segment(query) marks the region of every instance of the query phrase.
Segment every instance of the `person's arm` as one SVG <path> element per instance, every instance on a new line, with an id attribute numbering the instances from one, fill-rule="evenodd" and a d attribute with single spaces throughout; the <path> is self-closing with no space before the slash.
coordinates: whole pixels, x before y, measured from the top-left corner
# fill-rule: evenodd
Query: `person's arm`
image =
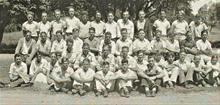
<path id="1" fill-rule="evenodd" d="M 84 83 L 85 82 L 89 82 L 93 81 L 95 73 L 96 72 L 92 71 L 89 76 L 85 77 L 81 76 L 81 77 Z"/>
<path id="2" fill-rule="evenodd" d="M 118 57 L 120 54 L 120 43 L 119 42 L 120 38 L 116 43 L 116 51 L 115 52 Z"/>
<path id="3" fill-rule="evenodd" d="M 21 49 L 22 49 L 22 41 L 21 38 L 18 42 L 18 43 L 15 50 L 15 54 L 19 54 Z"/>
<path id="4" fill-rule="evenodd" d="M 132 21 L 131 22 L 131 34 L 130 32 L 131 40 L 135 39 L 134 38 L 134 25 Z"/>
<path id="5" fill-rule="evenodd" d="M 133 80 L 137 79 L 137 74 L 133 71 L 131 71 L 128 76 L 121 77 L 123 78 L 121 79 L 128 80 Z"/>
<path id="6" fill-rule="evenodd" d="M 149 79 L 150 81 L 150 77 L 146 75 L 143 71 L 137 71 L 138 76 L 143 77 L 141 78 Z"/>

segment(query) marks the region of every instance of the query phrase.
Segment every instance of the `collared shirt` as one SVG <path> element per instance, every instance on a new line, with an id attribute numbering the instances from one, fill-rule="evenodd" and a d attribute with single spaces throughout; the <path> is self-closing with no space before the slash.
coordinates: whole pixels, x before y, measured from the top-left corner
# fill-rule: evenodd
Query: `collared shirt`
<path id="1" fill-rule="evenodd" d="M 87 21 L 86 24 L 85 24 L 81 22 L 80 23 L 80 28 L 79 37 L 83 39 L 90 37 L 89 36 L 89 29 L 91 26 L 91 22 Z"/>
<path id="2" fill-rule="evenodd" d="M 125 41 L 120 40 L 122 39 L 118 40 L 117 39 L 116 46 L 116 54 L 119 55 L 120 55 L 121 51 L 123 46 L 126 46 L 130 48 L 129 51 L 129 53 L 127 54 L 131 55 L 132 53 L 132 40 L 131 40 L 127 38 Z"/>
<path id="3" fill-rule="evenodd" d="M 111 54 L 115 54 L 116 50 L 116 46 L 114 41 L 111 41 L 110 45 L 111 47 Z M 99 51 L 102 52 L 102 49 L 105 44 L 104 42 L 104 38 L 103 40 L 101 40 L 99 48 Z"/>
<path id="4" fill-rule="evenodd" d="M 139 50 L 145 50 L 150 51 L 151 50 L 151 46 L 150 42 L 146 39 L 145 39 L 142 41 L 138 39 L 136 39 L 133 43 L 133 49 L 132 47 L 133 52 L 135 52 Z"/>
<path id="5" fill-rule="evenodd" d="M 130 39 L 133 39 L 134 35 L 134 25 L 132 21 L 128 20 L 128 22 L 126 23 L 124 23 L 123 19 L 119 19 L 117 22 L 118 25 L 120 30 L 123 28 L 126 28 L 128 32 L 128 35 Z M 120 35 L 121 37 L 121 32 Z"/>
<path id="6" fill-rule="evenodd" d="M 50 53 L 51 49 L 51 42 L 48 40 L 46 40 L 46 42 L 44 44 L 40 42 L 42 41 L 38 40 L 37 44 L 36 42 L 36 47 L 37 51 L 41 51 Z"/>
<path id="7" fill-rule="evenodd" d="M 120 33 L 119 35 L 120 31 L 119 28 L 116 22 L 114 21 L 111 23 L 107 22 L 107 24 L 106 22 L 104 26 L 105 32 L 109 32 L 113 35 L 111 35 L 113 40 L 113 38 L 115 38 L 120 37 Z"/>
<path id="8" fill-rule="evenodd" d="M 66 46 L 66 41 L 63 39 L 62 38 L 60 42 L 56 41 L 58 40 L 53 41 L 52 45 L 51 52 L 63 52 Z"/>
<path id="9" fill-rule="evenodd" d="M 152 42 L 152 49 L 156 50 L 160 50 L 158 51 L 163 50 L 166 48 L 166 44 L 165 41 L 161 40 L 160 41 L 154 40 L 152 40 L 151 44 Z"/>
<path id="10" fill-rule="evenodd" d="M 31 38 L 29 42 L 26 41 L 25 37 L 21 38 L 20 38 L 17 45 L 15 52 L 15 54 L 21 53 L 22 54 L 30 54 L 31 52 L 31 51 L 36 43 L 36 41 L 32 39 Z"/>
<path id="11" fill-rule="evenodd" d="M 27 65 L 23 62 L 22 61 L 20 65 L 17 65 L 14 61 L 10 66 L 9 74 L 17 75 L 18 77 L 18 73 L 16 72 L 21 72 L 27 74 Z"/>
<path id="12" fill-rule="evenodd" d="M 215 72 L 216 71 L 220 73 L 220 63 L 218 61 L 216 64 L 212 64 L 210 60 L 207 64 L 208 69 L 210 69 L 214 71 Z"/>
<path id="13" fill-rule="evenodd" d="M 91 27 L 94 27 L 96 32 L 96 34 L 94 35 L 99 36 L 103 36 L 104 29 L 105 23 L 102 21 L 101 20 L 98 24 L 96 21 L 92 21 L 91 23 Z"/>
<path id="14" fill-rule="evenodd" d="M 128 62 L 129 68 L 134 69 L 136 67 L 136 63 L 137 63 L 135 59 L 131 56 L 128 55 L 126 59 L 128 60 Z M 118 68 L 122 65 L 121 62 L 123 58 L 120 56 L 117 57 L 115 63 L 116 61 L 115 65 L 117 69 Z"/>
<path id="15" fill-rule="evenodd" d="M 22 26 L 22 30 L 27 30 L 31 32 L 31 36 L 38 36 L 37 33 L 38 30 L 39 32 L 38 23 L 34 21 L 30 23 L 27 21 L 23 23 Z"/>
<path id="16" fill-rule="evenodd" d="M 51 22 L 52 34 L 55 35 L 58 30 L 63 31 L 64 31 L 64 29 L 66 26 L 64 21 L 62 20 L 56 21 L 58 20 L 54 20 Z"/>
<path id="17" fill-rule="evenodd" d="M 186 34 L 186 33 L 188 30 L 188 23 L 184 20 L 181 22 L 177 20 L 175 20 L 172 24 L 173 30 L 174 32 L 172 33 L 177 34 Z"/>
<path id="18" fill-rule="evenodd" d="M 49 38 L 50 38 L 51 24 L 48 20 L 46 23 L 43 23 L 42 21 L 38 23 L 39 30 L 40 34 L 42 32 L 46 32 L 48 37 Z"/>
<path id="19" fill-rule="evenodd" d="M 99 68 L 100 66 L 100 69 L 103 62 L 108 62 L 110 65 L 110 71 L 115 71 L 115 59 L 114 55 L 111 54 L 107 54 L 109 55 L 105 58 L 102 57 L 102 55 L 98 56 L 97 60 Z"/>
<path id="20" fill-rule="evenodd" d="M 46 60 L 42 58 L 40 62 L 41 63 L 37 63 L 36 59 L 37 61 L 36 57 L 34 60 L 32 60 L 30 68 L 30 75 L 34 75 L 38 70 L 42 70 L 46 75 L 47 70 L 49 70 L 49 65 L 47 61 L 48 60 Z"/>
<path id="21" fill-rule="evenodd" d="M 87 56 L 83 55 L 83 53 L 78 56 L 77 55 L 76 61 L 74 67 L 77 68 L 81 66 L 80 64 L 82 63 L 85 58 L 89 59 L 90 60 L 90 64 L 93 65 L 97 65 L 97 62 L 95 57 L 93 53 L 89 52 Z"/>
<path id="22" fill-rule="evenodd" d="M 74 74 L 76 77 L 81 78 L 88 79 L 92 77 L 93 79 L 95 75 L 95 71 L 94 70 L 90 68 L 86 71 L 85 71 L 81 68 L 80 68 L 76 70 Z"/>
<path id="23" fill-rule="evenodd" d="M 207 49 L 212 50 L 211 44 L 207 39 L 204 43 L 204 41 L 200 39 L 200 40 L 197 41 L 196 44 L 198 50 L 206 51 L 205 50 Z"/>
<path id="24" fill-rule="evenodd" d="M 207 30 L 208 28 L 205 23 L 201 22 L 200 23 L 198 26 L 196 26 L 194 21 L 192 21 L 189 26 L 190 26 L 191 31 L 193 32 L 195 37 L 201 37 L 201 33 L 203 30 Z"/>
<path id="25" fill-rule="evenodd" d="M 144 29 L 145 24 L 146 20 L 145 19 L 141 22 L 140 20 L 137 20 L 137 28 L 138 30 L 143 29 Z"/>
<path id="26" fill-rule="evenodd" d="M 74 74 L 74 70 L 70 67 L 68 67 L 66 71 L 62 71 L 61 67 L 60 66 L 56 66 L 52 72 L 52 75 L 57 78 L 62 79 L 66 78 L 70 78 L 70 76 Z M 63 72 L 64 72 L 64 73 L 63 74 Z"/>
<path id="27" fill-rule="evenodd" d="M 88 38 L 84 40 L 84 42 L 89 44 L 90 48 L 90 49 L 94 49 L 98 51 L 100 43 L 100 40 L 98 38 L 94 37 L 93 40 L 91 40 Z"/>
<path id="28" fill-rule="evenodd" d="M 180 60 L 176 60 L 175 62 L 174 60 L 174 65 L 178 65 L 176 66 L 180 69 L 178 70 L 187 71 L 189 70 L 191 66 L 189 62 L 185 62 L 185 61 L 181 63 Z"/>
<path id="29" fill-rule="evenodd" d="M 148 62 L 145 60 L 144 60 L 141 62 L 140 62 L 137 60 L 136 59 L 137 64 L 136 62 L 136 66 L 138 70 L 138 71 L 143 72 L 148 69 L 148 65 L 147 67 Z"/>
<path id="30" fill-rule="evenodd" d="M 78 18 L 74 16 L 73 18 L 67 17 L 66 19 L 65 17 L 65 22 L 67 30 L 66 31 L 67 33 L 71 33 L 74 28 L 76 28 L 80 29 L 80 23 L 81 25 L 80 21 L 81 22 Z"/>
<path id="31" fill-rule="evenodd" d="M 83 41 L 79 38 L 75 39 L 73 39 L 73 53 L 81 53 L 82 51 Z"/>
<path id="32" fill-rule="evenodd" d="M 170 50 L 175 52 L 179 52 L 180 50 L 179 43 L 178 39 L 177 41 L 175 38 L 173 43 L 169 40 L 166 41 L 166 48 Z"/>
<path id="33" fill-rule="evenodd" d="M 131 77 L 136 76 L 137 78 L 137 74 L 133 71 L 129 69 L 125 72 L 121 71 L 123 70 L 118 70 L 115 74 L 115 75 L 123 77 Z"/>
<path id="34" fill-rule="evenodd" d="M 160 30 L 161 31 L 163 36 L 166 36 L 167 35 L 167 31 L 170 27 L 170 22 L 166 19 L 165 19 L 162 21 L 161 19 L 157 19 L 154 23 L 153 26 L 157 29 L 155 30 Z"/>

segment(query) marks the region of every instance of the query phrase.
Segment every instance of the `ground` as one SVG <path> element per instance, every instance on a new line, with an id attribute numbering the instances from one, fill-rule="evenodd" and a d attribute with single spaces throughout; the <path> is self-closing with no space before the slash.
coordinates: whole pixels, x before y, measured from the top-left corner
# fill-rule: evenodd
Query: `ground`
<path id="1" fill-rule="evenodd" d="M 132 92 L 130 98 L 123 98 L 119 96 L 116 92 L 110 94 L 108 98 L 97 97 L 91 92 L 87 95 L 83 97 L 76 95 L 67 94 L 61 93 L 56 93 L 47 91 L 47 86 L 41 84 L 37 84 L 32 87 L 20 88 L 8 88 L 0 89 L 0 105 L 20 105 L 39 104 L 46 105 L 75 104 L 79 104 L 83 105 L 86 104 L 113 105 L 125 104 L 136 105 L 140 105 L 144 104 L 151 105 L 203 105 L 220 105 L 220 87 L 205 88 L 201 88 L 195 87 L 192 89 L 185 89 L 181 87 L 177 87 L 174 89 L 166 89 L 162 88 L 159 92 L 157 96 L 153 98 L 149 97 L 145 97 L 144 95 L 137 92 Z M 0 54 L 0 80 L 7 80 L 8 79 L 7 75 L 10 63 L 13 61 L 13 54 Z M 16 42 L 18 38 L 22 36 L 20 32 L 6 34 L 3 39 L 3 43 L 9 44 Z M 214 29 L 209 38 L 210 41 L 220 41 L 220 32 L 219 27 Z"/>

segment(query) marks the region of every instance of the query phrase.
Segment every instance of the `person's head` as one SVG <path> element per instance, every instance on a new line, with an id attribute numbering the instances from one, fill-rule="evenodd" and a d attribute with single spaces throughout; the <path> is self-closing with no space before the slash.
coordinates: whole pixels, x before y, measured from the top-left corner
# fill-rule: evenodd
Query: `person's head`
<path id="1" fill-rule="evenodd" d="M 26 31 L 25 36 L 25 38 L 28 42 L 31 38 L 31 31 Z"/>
<path id="2" fill-rule="evenodd" d="M 202 20 L 201 16 L 197 15 L 195 17 L 195 24 L 197 25 L 201 24 L 199 23 L 203 21 Z"/>
<path id="3" fill-rule="evenodd" d="M 59 20 L 61 17 L 61 11 L 58 9 L 56 9 L 54 13 L 56 20 Z"/>
<path id="4" fill-rule="evenodd" d="M 78 28 L 74 28 L 72 31 L 73 39 L 75 39 L 79 37 L 79 29 Z"/>
<path id="5" fill-rule="evenodd" d="M 124 11 L 122 17 L 123 15 L 123 20 L 127 22 L 129 18 L 129 12 L 128 11 Z"/>
<path id="6" fill-rule="evenodd" d="M 109 64 L 110 66 L 109 62 L 105 61 L 102 63 L 102 69 L 104 73 L 107 73 L 109 70 L 109 66 L 110 68 Z"/>
<path id="7" fill-rule="evenodd" d="M 160 14 L 160 19 L 163 20 L 166 18 L 166 14 L 165 11 L 161 11 Z"/>
<path id="8" fill-rule="evenodd" d="M 140 29 L 138 32 L 139 40 L 144 40 L 145 36 L 145 33 L 143 29 Z"/>
<path id="9" fill-rule="evenodd" d="M 175 34 L 171 33 L 169 35 L 168 33 L 168 38 L 173 41 L 174 41 L 175 37 Z"/>
<path id="10" fill-rule="evenodd" d="M 208 35 L 208 31 L 207 30 L 203 30 L 201 33 L 201 39 L 205 42 L 207 39 Z"/>
<path id="11" fill-rule="evenodd" d="M 95 15 L 96 19 L 95 17 L 96 21 L 99 21 L 97 22 L 101 21 L 101 13 L 98 11 L 96 11 L 96 17 Z"/>
<path id="12" fill-rule="evenodd" d="M 71 48 L 72 50 L 73 44 L 73 40 L 72 39 L 68 39 L 67 38 L 66 43 L 67 48 Z"/>
<path id="13" fill-rule="evenodd" d="M 129 64 L 128 66 L 128 60 L 126 59 L 122 59 L 121 63 L 122 67 L 122 71 L 126 72 L 128 69 Z"/>
<path id="14" fill-rule="evenodd" d="M 83 43 L 83 48 L 82 46 L 83 54 L 86 55 L 89 53 L 90 49 L 90 47 L 88 43 Z"/>
<path id="15" fill-rule="evenodd" d="M 50 53 L 50 58 L 53 63 L 53 61 L 56 62 L 57 60 L 57 58 L 55 52 L 51 52 L 53 53 Z"/>
<path id="16" fill-rule="evenodd" d="M 33 20 L 33 16 L 35 15 L 31 12 L 28 12 L 27 15 L 27 19 L 29 23 L 30 21 L 30 24 Z"/>
<path id="17" fill-rule="evenodd" d="M 112 12 L 109 12 L 107 17 L 108 21 L 109 22 L 113 22 L 114 18 L 114 16 Z"/>
<path id="18" fill-rule="evenodd" d="M 94 37 L 95 36 L 95 32 L 96 32 L 94 27 L 90 27 L 92 28 L 89 28 L 89 31 L 90 37 Z"/>
<path id="19" fill-rule="evenodd" d="M 64 57 L 62 58 L 61 59 L 61 63 L 60 61 L 62 70 L 67 70 L 68 66 L 69 66 L 69 62 L 68 58 Z"/>
<path id="20" fill-rule="evenodd" d="M 184 15 L 183 11 L 179 11 L 177 15 L 177 19 L 180 21 L 182 21 L 184 19 Z"/>
<path id="21" fill-rule="evenodd" d="M 46 12 L 42 12 L 41 17 L 42 21 L 45 22 L 47 21 L 47 13 Z"/>
<path id="22" fill-rule="evenodd" d="M 126 58 L 128 56 L 129 48 L 128 46 L 123 46 L 122 49 L 121 54 L 123 58 Z"/>
<path id="23" fill-rule="evenodd" d="M 82 14 L 82 18 L 81 16 L 82 22 L 87 22 L 88 20 L 88 12 L 87 11 L 83 11 Z"/>
<path id="24" fill-rule="evenodd" d="M 57 32 L 56 30 L 56 37 L 57 41 L 59 41 L 60 42 L 63 37 L 62 35 L 62 31 L 58 30 Z"/>
<path id="25" fill-rule="evenodd" d="M 137 58 L 139 62 L 142 62 L 144 58 L 144 51 L 143 50 L 139 50 L 137 53 Z"/>
<path id="26" fill-rule="evenodd" d="M 145 18 L 145 13 L 143 10 L 139 11 L 138 17 L 139 15 L 139 20 L 144 20 Z"/>
<path id="27" fill-rule="evenodd" d="M 180 52 L 179 55 L 179 59 L 182 63 L 183 62 L 185 61 L 186 53 L 184 52 Z"/>
<path id="28" fill-rule="evenodd" d="M 215 65 L 218 61 L 218 56 L 217 55 L 213 55 L 211 58 L 211 63 Z"/>
<path id="29" fill-rule="evenodd" d="M 47 33 L 45 32 L 41 32 L 40 35 L 41 39 L 40 37 L 42 43 L 45 43 L 47 39 Z"/>
<path id="30" fill-rule="evenodd" d="M 70 17 L 74 17 L 75 13 L 75 11 L 73 7 L 69 7 L 69 10 L 68 10 Z"/>
<path id="31" fill-rule="evenodd" d="M 160 41 L 160 39 L 162 32 L 160 30 L 156 30 L 156 32 L 155 36 L 157 41 Z"/>
<path id="32" fill-rule="evenodd" d="M 167 57 L 168 64 L 169 63 L 173 63 L 173 62 L 175 58 L 175 54 L 171 52 L 168 52 Z"/>
<path id="33" fill-rule="evenodd" d="M 122 40 L 126 40 L 128 35 L 127 29 L 126 28 L 122 28 L 121 30 L 121 34 Z"/>
<path id="34" fill-rule="evenodd" d="M 154 57 L 155 61 L 159 62 L 162 58 L 163 57 L 161 53 L 160 52 L 156 52 L 155 56 Z"/>
<path id="35" fill-rule="evenodd" d="M 186 40 L 190 40 L 189 41 L 193 40 L 193 35 L 192 31 L 187 31 L 186 36 Z"/>
<path id="36" fill-rule="evenodd" d="M 110 53 L 110 49 L 111 49 L 110 45 L 103 45 L 102 52 L 103 55 L 106 56 Z"/>
<path id="37" fill-rule="evenodd" d="M 151 67 L 154 66 L 155 62 L 153 55 L 149 56 L 148 57 L 148 63 Z"/>
<path id="38" fill-rule="evenodd" d="M 22 61 L 21 54 L 15 54 L 14 56 L 14 60 L 17 65 L 20 65 Z"/>
<path id="39" fill-rule="evenodd" d="M 105 35 L 105 40 L 104 38 L 105 43 L 109 44 L 110 42 L 111 44 L 111 33 L 110 32 L 106 32 Z"/>
<path id="40" fill-rule="evenodd" d="M 199 64 L 201 60 L 201 59 L 200 55 L 195 55 L 194 58 L 194 62 L 195 64 Z"/>
<path id="41" fill-rule="evenodd" d="M 36 54 L 36 62 L 39 63 L 40 63 L 42 59 L 42 55 L 38 52 Z"/>
<path id="42" fill-rule="evenodd" d="M 90 67 L 90 60 L 87 58 L 85 58 L 82 63 L 83 69 L 85 71 L 87 71 Z"/>

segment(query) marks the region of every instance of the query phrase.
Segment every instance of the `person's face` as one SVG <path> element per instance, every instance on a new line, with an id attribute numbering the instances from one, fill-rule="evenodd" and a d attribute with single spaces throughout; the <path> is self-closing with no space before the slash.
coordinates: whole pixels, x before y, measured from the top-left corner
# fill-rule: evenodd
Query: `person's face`
<path id="1" fill-rule="evenodd" d="M 42 15 L 42 21 L 46 22 L 47 20 L 47 15 L 48 14 L 44 13 Z"/>
<path id="2" fill-rule="evenodd" d="M 162 56 L 161 54 L 157 54 L 155 57 L 155 60 L 159 62 L 161 60 Z"/>
<path id="3" fill-rule="evenodd" d="M 203 41 L 206 41 L 207 37 L 208 34 L 206 32 L 204 33 L 203 34 L 201 37 Z"/>
<path id="4" fill-rule="evenodd" d="M 184 61 L 185 60 L 185 56 L 187 55 L 181 53 L 180 55 L 180 59 L 179 57 L 180 61 Z"/>
<path id="5" fill-rule="evenodd" d="M 148 61 L 149 65 L 152 66 L 154 65 L 154 58 L 149 58 Z"/>
<path id="6" fill-rule="evenodd" d="M 145 36 L 145 35 L 144 31 L 140 31 L 139 34 L 139 38 L 140 40 L 144 40 Z"/>
<path id="7" fill-rule="evenodd" d="M 145 13 L 142 11 L 140 11 L 139 14 L 139 19 L 142 20 L 145 18 Z"/>
<path id="8" fill-rule="evenodd" d="M 20 55 L 19 57 L 16 57 L 15 59 L 15 63 L 18 65 L 20 65 L 22 60 L 21 59 Z"/>
<path id="9" fill-rule="evenodd" d="M 129 17 L 129 13 L 128 12 L 124 12 L 123 15 L 123 20 L 126 21 L 127 21 Z"/>
<path id="10" fill-rule="evenodd" d="M 62 67 L 65 71 L 68 67 L 69 63 L 66 61 L 67 62 L 63 62 Z"/>
<path id="11" fill-rule="evenodd" d="M 179 14 L 178 17 L 178 18 L 181 22 L 184 18 L 182 14 Z"/>
<path id="12" fill-rule="evenodd" d="M 66 35 L 66 39 L 73 39 L 73 34 L 71 33 L 67 33 Z"/>
<path id="13" fill-rule="evenodd" d="M 72 35 L 74 39 L 78 38 L 79 37 L 79 33 L 80 32 L 76 31 L 72 33 L 74 34 Z"/>
<path id="14" fill-rule="evenodd" d="M 83 68 L 84 70 L 88 70 L 89 66 L 90 68 L 90 63 L 88 61 L 84 61 L 83 64 Z"/>
<path id="15" fill-rule="evenodd" d="M 109 13 L 107 18 L 109 22 L 113 22 L 114 16 L 112 13 Z"/>
<path id="16" fill-rule="evenodd" d="M 105 40 L 106 42 L 110 42 L 111 40 L 111 35 L 110 34 L 106 34 L 105 36 Z"/>
<path id="17" fill-rule="evenodd" d="M 75 9 L 71 8 L 69 10 L 69 14 L 72 18 L 74 15 L 74 10 Z"/>
<path id="18" fill-rule="evenodd" d="M 192 40 L 193 38 L 193 36 L 191 32 L 187 34 L 186 37 L 188 40 Z"/>
<path id="19" fill-rule="evenodd" d="M 129 52 L 127 48 L 123 48 L 122 51 L 122 55 L 123 57 L 127 57 L 128 53 Z"/>
<path id="20" fill-rule="evenodd" d="M 89 30 L 89 33 L 91 37 L 94 37 L 95 35 L 95 31 L 93 30 Z"/>
<path id="21" fill-rule="evenodd" d="M 123 31 L 121 32 L 122 38 L 122 39 L 126 39 L 128 35 L 127 31 Z"/>
<path id="22" fill-rule="evenodd" d="M 46 42 L 47 36 L 45 33 L 42 33 L 41 36 L 41 42 L 44 42 L 42 43 Z"/>
<path id="23" fill-rule="evenodd" d="M 50 59 L 51 57 L 51 61 L 56 61 L 56 54 L 54 53 L 52 55 L 51 53 Z"/>
<path id="24" fill-rule="evenodd" d="M 166 17 L 166 13 L 162 12 L 160 16 L 161 20 L 164 20 Z"/>
<path id="25" fill-rule="evenodd" d="M 101 14 L 100 13 L 96 13 L 96 20 L 99 21 L 101 20 Z"/>
<path id="26" fill-rule="evenodd" d="M 108 47 L 107 46 L 103 48 L 103 55 L 107 55 L 106 56 L 108 55 L 110 51 Z"/>
<path id="27" fill-rule="evenodd" d="M 88 16 L 87 15 L 83 15 L 82 17 L 82 21 L 85 22 L 89 21 L 88 20 Z"/>
<path id="28" fill-rule="evenodd" d="M 201 59 L 200 56 L 195 56 L 194 61 L 196 64 L 199 64 Z"/>
<path id="29" fill-rule="evenodd" d="M 32 22 L 33 20 L 33 15 L 29 14 L 27 16 L 28 22 Z"/>
<path id="30" fill-rule="evenodd" d="M 67 42 L 67 48 L 72 48 L 73 44 L 72 42 Z"/>
<path id="31" fill-rule="evenodd" d="M 213 57 L 215 58 L 211 59 L 211 63 L 214 64 L 216 64 L 218 62 L 218 58 L 217 57 Z"/>
<path id="32" fill-rule="evenodd" d="M 109 71 L 109 65 L 107 64 L 105 65 L 103 65 L 103 72 L 106 73 Z"/>
<path id="33" fill-rule="evenodd" d="M 61 15 L 61 13 L 57 11 L 55 13 L 55 17 L 58 21 L 60 19 Z"/>
<path id="34" fill-rule="evenodd" d="M 57 35 L 57 40 L 60 41 L 61 41 L 62 37 L 63 36 L 59 33 L 57 33 L 56 37 Z"/>
<path id="35" fill-rule="evenodd" d="M 26 34 L 25 38 L 28 42 L 31 38 L 31 33 L 29 32 L 27 33 Z"/>
<path id="36" fill-rule="evenodd" d="M 174 56 L 169 56 L 168 58 L 168 62 L 172 63 L 174 60 Z"/>
<path id="37" fill-rule="evenodd" d="M 170 34 L 169 37 L 169 39 L 174 40 L 175 36 L 174 34 Z"/>
<path id="38" fill-rule="evenodd" d="M 140 53 L 136 56 L 138 57 L 138 61 L 143 61 L 144 55 L 143 53 Z"/>
<path id="39" fill-rule="evenodd" d="M 42 58 L 42 57 L 39 53 L 36 58 L 37 58 L 37 62 L 40 63 Z"/>
<path id="40" fill-rule="evenodd" d="M 159 41 L 160 39 L 161 33 L 162 32 L 158 31 L 156 33 L 156 40 Z"/>
<path id="41" fill-rule="evenodd" d="M 125 73 L 128 69 L 128 63 L 122 63 L 122 69 Z"/>
<path id="42" fill-rule="evenodd" d="M 83 48 L 83 52 L 86 56 L 88 54 L 90 49 L 89 46 L 84 46 Z"/>

